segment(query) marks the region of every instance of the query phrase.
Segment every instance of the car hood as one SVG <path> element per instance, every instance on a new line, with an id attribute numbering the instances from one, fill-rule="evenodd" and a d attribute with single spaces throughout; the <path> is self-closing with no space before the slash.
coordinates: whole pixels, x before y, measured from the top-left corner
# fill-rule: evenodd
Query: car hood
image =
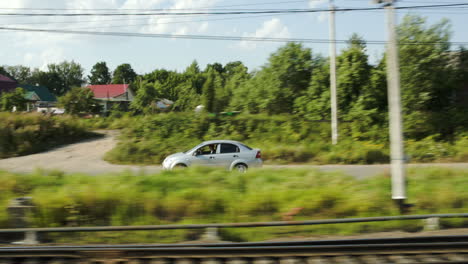
<path id="1" fill-rule="evenodd" d="M 173 154 L 172 154 L 167 157 L 166 158 L 166 159 L 170 159 L 180 157 L 186 156 L 186 154 L 182 152 L 177 153 Z"/>

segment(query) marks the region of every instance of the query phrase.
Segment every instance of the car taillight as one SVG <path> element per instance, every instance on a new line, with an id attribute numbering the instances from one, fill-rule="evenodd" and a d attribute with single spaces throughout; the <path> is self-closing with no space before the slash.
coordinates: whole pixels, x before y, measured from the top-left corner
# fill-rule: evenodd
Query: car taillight
<path id="1" fill-rule="evenodd" d="M 258 151 L 255 158 L 261 158 L 261 151 Z"/>

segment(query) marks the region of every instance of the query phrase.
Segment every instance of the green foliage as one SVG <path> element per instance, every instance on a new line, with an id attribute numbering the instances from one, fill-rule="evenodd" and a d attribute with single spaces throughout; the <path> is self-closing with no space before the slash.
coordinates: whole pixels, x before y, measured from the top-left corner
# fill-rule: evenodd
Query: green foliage
<path id="1" fill-rule="evenodd" d="M 239 98 L 233 98 L 233 101 L 238 101 L 237 106 L 242 107 L 241 109 L 254 113 L 262 112 L 272 114 L 289 113 L 293 112 L 295 98 L 302 95 L 308 85 L 311 76 L 312 64 L 312 59 L 311 50 L 302 46 L 301 44 L 293 43 L 288 43 L 270 56 L 267 64 L 248 81 L 239 89 L 243 91 L 233 94 Z"/>
<path id="2" fill-rule="evenodd" d="M 154 112 L 155 108 L 155 103 L 160 97 L 159 91 L 161 90 L 161 86 L 159 82 L 151 83 L 147 81 L 139 81 L 138 84 L 137 94 L 131 103 L 130 108 L 138 112 L 143 113 L 149 113 Z"/>
<path id="3" fill-rule="evenodd" d="M 94 99 L 94 95 L 90 88 L 73 87 L 68 93 L 58 99 L 59 105 L 65 109 L 66 113 L 73 115 L 92 113 L 98 113 L 100 109 L 98 102 Z"/>
<path id="4" fill-rule="evenodd" d="M 204 84 L 202 89 L 203 93 L 203 103 L 207 112 L 215 112 L 215 108 L 216 86 L 216 79 L 217 77 L 215 71 L 216 70 L 210 69 L 207 74 L 208 75 L 207 79 Z"/>
<path id="5" fill-rule="evenodd" d="M 7 76 L 15 80 L 19 83 L 23 84 L 25 83 L 29 83 L 31 78 L 32 73 L 30 68 L 21 65 L 18 65 L 14 66 L 4 66 L 6 67 L 2 70 L 4 71 L 0 70 L 0 74 L 6 75 Z"/>
<path id="6" fill-rule="evenodd" d="M 245 174 L 241 174 L 205 168 L 191 168 L 186 170 L 167 171 L 152 175 L 136 175 L 128 172 L 114 175 L 65 175 L 59 172 L 38 171 L 32 174 L 25 175 L 0 172 L 0 204 L 6 204 L 9 199 L 20 196 L 31 196 L 36 208 L 32 213 L 33 226 L 38 227 L 185 224 L 228 222 L 280 221 L 283 215 L 295 208 L 302 208 L 293 218 L 297 220 L 362 217 L 389 215 L 398 215 L 398 211 L 391 199 L 389 178 L 384 175 L 360 180 L 337 173 L 328 173 L 311 170 L 292 169 L 284 170 L 251 170 Z M 419 169 L 408 171 L 408 202 L 416 205 L 411 210 L 412 214 L 464 212 L 468 209 L 467 175 L 468 171 L 443 169 Z M 289 236 L 328 234 L 349 234 L 398 230 L 416 231 L 422 229 L 423 222 L 396 221 L 371 224 L 367 223 L 325 226 L 270 228 L 224 229 L 220 233 L 224 240 L 249 241 Z M 98 233 L 92 235 L 48 234 L 49 238 L 56 242 L 114 242 L 118 243 L 153 242 L 175 242 L 200 238 L 200 231 L 181 230 L 176 232 L 116 232 L 112 234 Z M 0 212 L 0 229 L 9 227 L 5 210 Z M 446 226 L 466 227 L 466 220 Z"/>
<path id="7" fill-rule="evenodd" d="M 405 132 L 412 138 L 419 139 L 426 137 L 432 134 L 449 134 L 453 133 L 451 123 L 450 125 L 451 116 L 449 108 L 453 102 L 452 97 L 455 91 L 456 87 L 453 82 L 454 76 L 453 70 L 449 67 L 450 63 L 450 46 L 449 41 L 451 33 L 448 21 L 444 20 L 437 24 L 430 26 L 426 26 L 426 19 L 416 16 L 406 16 L 398 28 L 398 37 L 400 42 L 415 41 L 427 41 L 437 43 L 437 45 L 399 45 L 400 66 L 402 90 L 402 104 L 403 104 Z M 443 118 L 436 117 L 435 113 L 441 114 L 445 113 Z"/>
<path id="8" fill-rule="evenodd" d="M 328 122 L 309 121 L 290 115 L 280 115 L 272 116 L 243 114 L 232 117 L 222 116 L 212 117 L 202 114 L 180 113 L 169 113 L 147 116 L 131 117 L 127 115 L 122 118 L 109 118 L 92 120 L 89 124 L 92 128 L 123 128 L 118 145 L 112 150 L 106 154 L 105 159 L 114 163 L 159 164 L 167 156 L 176 152 L 185 151 L 205 140 L 222 139 L 239 140 L 253 147 L 261 149 L 263 158 L 268 163 L 281 163 L 348 164 L 363 164 L 388 163 L 389 159 L 388 138 L 387 127 L 370 127 L 366 130 L 352 122 L 340 125 L 341 135 L 339 144 L 333 146 L 330 141 L 330 127 Z M 459 136 L 452 142 L 440 141 L 437 136 L 418 141 L 409 138 L 406 143 L 406 150 L 411 162 L 456 161 L 466 160 L 466 137 Z"/>
<path id="9" fill-rule="evenodd" d="M 95 64 L 91 70 L 91 75 L 89 76 L 88 77 L 90 84 L 98 85 L 109 84 L 111 81 L 111 75 L 107 66 L 106 62 L 99 62 Z"/>
<path id="10" fill-rule="evenodd" d="M 0 111 L 3 111 L 10 112 L 16 107 L 17 112 L 18 111 L 22 111 L 26 110 L 26 107 L 27 101 L 25 98 L 25 93 L 23 89 L 21 88 L 16 88 L 14 91 L 10 92 L 1 93 L 0 96 Z"/>
<path id="11" fill-rule="evenodd" d="M 36 78 L 39 80 L 35 82 L 45 86 L 50 89 L 49 90 L 57 96 L 63 95 L 67 92 L 73 87 L 77 87 L 81 86 L 84 82 L 83 73 L 84 70 L 79 63 L 64 61 L 58 64 L 51 64 L 47 65 L 48 71 L 46 72 L 36 71 L 38 76 L 32 76 L 33 82 Z"/>
<path id="12" fill-rule="evenodd" d="M 113 73 L 112 82 L 114 84 L 127 84 L 131 83 L 136 79 L 137 75 L 133 69 L 130 64 L 126 63 L 118 66 L 117 67 Z"/>
<path id="13" fill-rule="evenodd" d="M 84 126 L 81 125 L 75 120 L 70 117 L 52 117 L 39 114 L 27 114 L 5 113 L 0 113 L 0 158 L 5 158 L 14 156 L 30 154 L 48 149 L 58 145 L 78 141 L 83 138 L 87 138 L 93 135 L 86 130 Z"/>

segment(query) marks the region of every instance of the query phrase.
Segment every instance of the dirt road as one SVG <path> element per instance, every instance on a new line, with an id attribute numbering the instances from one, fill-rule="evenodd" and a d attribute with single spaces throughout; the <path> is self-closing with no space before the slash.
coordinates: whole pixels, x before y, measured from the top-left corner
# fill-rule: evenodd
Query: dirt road
<path id="1" fill-rule="evenodd" d="M 30 172 L 38 168 L 50 170 L 55 169 L 71 173 L 77 172 L 91 174 L 98 174 L 116 172 L 127 170 L 138 172 L 152 173 L 161 171 L 161 166 L 116 165 L 108 163 L 102 159 L 105 153 L 115 146 L 117 132 L 113 131 L 105 131 L 103 138 L 94 139 L 57 148 L 46 152 L 19 157 L 0 160 L 0 169 L 15 172 Z M 379 165 L 265 165 L 264 168 L 301 168 L 318 169 L 324 171 L 341 171 L 347 174 L 360 178 L 372 176 L 385 172 L 389 170 L 389 165 L 385 164 Z M 468 163 L 445 163 L 443 164 L 410 164 L 409 167 L 446 167 L 464 169 L 468 169 Z"/>
<path id="2" fill-rule="evenodd" d="M 91 174 L 97 174 L 113 172 L 120 172 L 125 170 L 138 171 L 143 170 L 149 172 L 156 172 L 161 170 L 161 166 L 149 166 L 119 165 L 111 164 L 103 160 L 104 154 L 115 146 L 117 131 L 102 131 L 105 136 L 101 138 L 93 139 L 61 147 L 45 152 L 24 156 L 5 159 L 0 160 L 0 169 L 15 172 L 31 172 L 38 168 L 50 170 L 55 169 L 71 173 L 76 172 Z"/>

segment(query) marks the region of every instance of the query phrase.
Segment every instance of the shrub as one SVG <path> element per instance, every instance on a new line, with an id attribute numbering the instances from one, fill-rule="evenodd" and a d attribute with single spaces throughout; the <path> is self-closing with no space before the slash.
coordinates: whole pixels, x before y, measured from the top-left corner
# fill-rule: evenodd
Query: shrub
<path id="1" fill-rule="evenodd" d="M 84 138 L 95 136 L 95 134 L 89 132 L 73 118 L 67 116 L 59 117 L 44 116 L 38 113 L 27 114 L 17 113 L 0 113 L 0 158 L 5 158 L 14 156 L 30 154 L 54 147 L 62 144 L 75 142 Z"/>

